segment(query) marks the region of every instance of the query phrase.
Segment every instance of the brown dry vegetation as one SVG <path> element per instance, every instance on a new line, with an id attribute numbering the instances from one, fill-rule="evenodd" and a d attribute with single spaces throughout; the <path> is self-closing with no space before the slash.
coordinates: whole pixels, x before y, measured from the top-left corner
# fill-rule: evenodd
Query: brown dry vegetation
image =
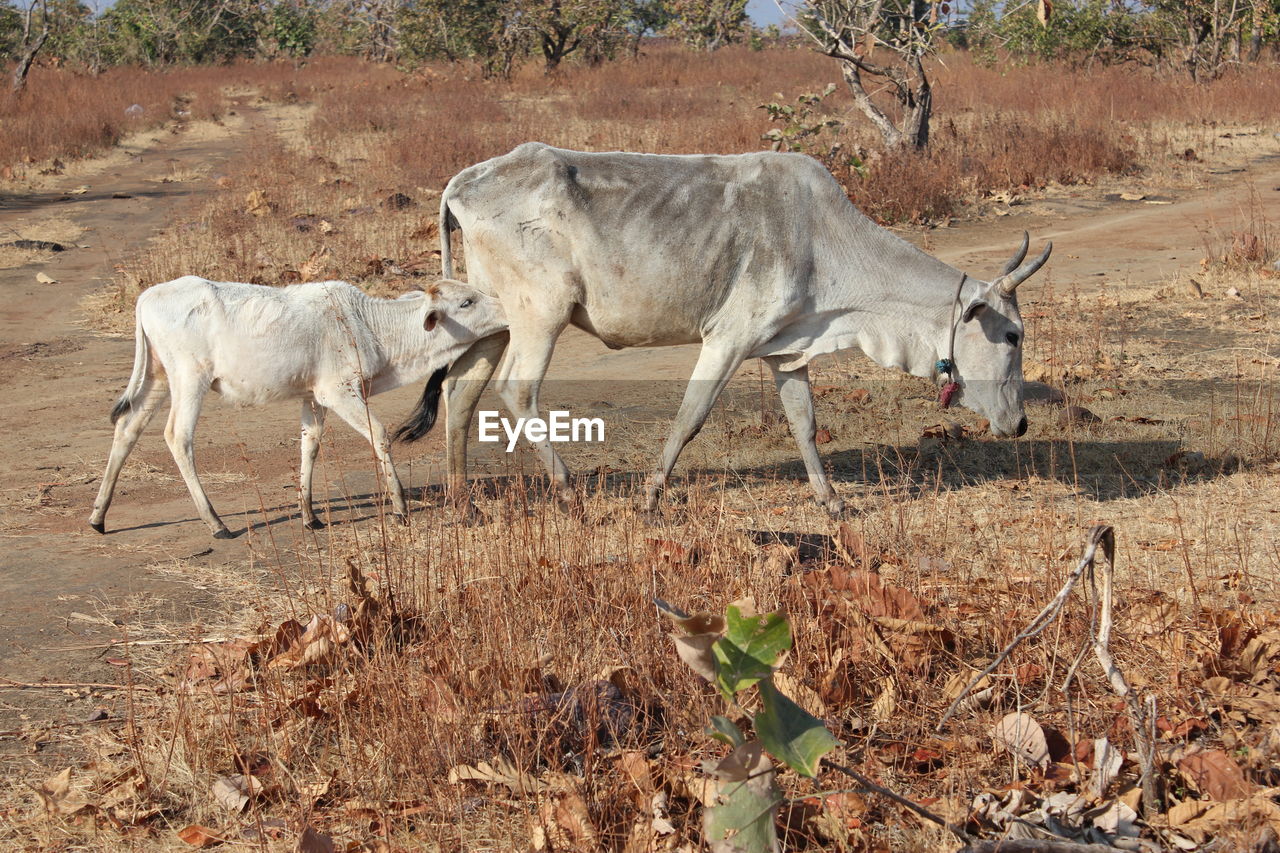
<path id="1" fill-rule="evenodd" d="M 585 498 L 586 519 L 564 516 L 545 502 L 531 457 L 490 459 L 477 499 L 487 520 L 469 528 L 433 492 L 407 529 L 384 518 L 336 527 L 287 550 L 263 532 L 249 544 L 254 564 L 235 578 L 182 571 L 194 585 L 228 589 L 227 621 L 201 630 L 231 642 L 117 650 L 130 723 L 87 739 L 88 762 L 43 785 L 52 819 L 12 819 L 5 831 L 12 846 L 178 847 L 177 831 L 194 824 L 255 849 L 288 849 L 307 825 L 361 849 L 517 850 L 690 850 L 699 849 L 700 762 L 723 752 L 703 731 L 711 714 L 734 712 L 678 661 L 652 598 L 716 612 L 743 595 L 789 614 L 797 642 L 784 668 L 788 692 L 843 740 L 833 757 L 974 832 L 998 836 L 1001 807 L 1028 818 L 1044 796 L 1085 791 L 1100 737 L 1127 754 L 1119 775 L 1089 805 L 1133 802 L 1135 736 L 1126 711 L 1089 657 L 1065 699 L 1063 677 L 1089 636 L 1090 605 L 1077 594 L 1059 625 L 1022 645 L 943 733 L 933 729 L 955 692 L 1050 601 L 1078 559 L 1083 532 L 1094 522 L 1114 523 L 1119 543 L 1114 655 L 1141 696 L 1155 700 L 1161 808 L 1143 807 L 1148 835 L 1246 849 L 1280 824 L 1269 790 L 1280 762 L 1280 568 L 1273 332 L 1280 296 L 1266 260 L 1276 243 L 1261 209 L 1253 219 L 1207 235 L 1201 299 L 1188 295 L 1186 280 L 1123 288 L 1047 287 L 1026 305 L 1028 375 L 1097 413 L 1098 421 L 1061 420 L 1062 406 L 1034 403 L 1026 441 L 989 441 L 970 420 L 961 439 L 919 429 L 939 421 L 927 383 L 894 377 L 852 357 L 825 362 L 815 377 L 827 462 L 858 514 L 841 530 L 810 504 L 786 427 L 752 382 L 738 382 L 687 456 L 659 528 L 633 512 L 633 477 L 649 465 L 680 388 L 620 387 L 610 404 L 635 406 L 633 423 L 608 443 L 569 452 Z M 184 273 L 279 284 L 297 274 L 351 278 L 380 293 L 404 289 L 435 272 L 434 194 L 455 170 L 532 138 L 576 147 L 687 151 L 755 150 L 767 123 L 756 105 L 777 91 L 819 90 L 834 68 L 804 51 L 774 57 L 727 49 L 711 58 L 680 53 L 498 84 L 435 69 L 409 78 L 381 71 L 318 92 L 308 129 L 290 140 L 262 140 L 210 205 L 163 237 L 90 307 L 98 327 L 126 330 L 138 287 Z M 982 206 L 985 195 L 1145 168 L 1154 181 L 1191 183 L 1218 136 L 1211 122 L 1272 123 L 1280 87 L 1234 78 L 1201 89 L 1117 69 L 1081 76 L 1037 67 L 1000 73 L 951 58 L 940 74 L 939 150 L 914 171 L 884 158 L 851 193 L 885 218 L 914 220 Z M 786 849 L 869 850 L 956 849 L 952 836 L 830 772 L 817 784 L 784 776 Z M 992 745 L 992 726 L 1017 709 L 1055 731 L 1050 761 L 1031 769 Z M 493 783 L 450 779 L 450 769 L 509 763 Z M 600 389 L 556 389 L 587 409 Z M 1179 344 L 1155 330 L 1180 327 L 1196 332 Z M 397 191 L 417 203 L 397 209 L 384 204 Z M 1204 354 L 1199 340 L 1230 342 Z M 868 144 L 850 127 L 848 146 Z"/>

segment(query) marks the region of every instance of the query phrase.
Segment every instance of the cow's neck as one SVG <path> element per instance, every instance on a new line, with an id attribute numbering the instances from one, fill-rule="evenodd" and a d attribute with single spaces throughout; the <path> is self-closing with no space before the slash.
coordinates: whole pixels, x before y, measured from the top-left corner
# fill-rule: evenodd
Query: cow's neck
<path id="1" fill-rule="evenodd" d="M 823 277 L 831 291 L 827 298 L 847 309 L 831 321 L 836 337 L 855 340 L 857 347 L 880 365 L 900 369 L 917 376 L 935 378 L 938 359 L 948 356 L 958 287 L 962 272 L 923 252 L 885 229 L 877 227 L 859 213 L 852 227 L 832 241 L 838 248 L 832 275 Z"/>

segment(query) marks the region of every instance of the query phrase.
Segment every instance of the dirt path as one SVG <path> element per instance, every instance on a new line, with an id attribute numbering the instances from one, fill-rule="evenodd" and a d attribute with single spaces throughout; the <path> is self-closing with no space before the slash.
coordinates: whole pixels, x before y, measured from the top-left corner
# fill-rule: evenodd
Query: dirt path
<path id="1" fill-rule="evenodd" d="M 295 518 L 293 482 L 296 448 L 296 407 L 290 404 L 245 411 L 210 402 L 197 435 L 199 463 L 212 499 L 233 530 L 249 527 L 249 536 L 215 543 L 197 518 L 154 422 L 122 478 L 104 538 L 85 524 L 111 438 L 106 415 L 132 368 L 133 341 L 97 336 L 79 326 L 78 300 L 108 280 L 114 263 L 178 218 L 185 207 L 210 191 L 218 170 L 257 134 L 272 132 L 272 115 L 255 109 L 239 129 L 205 142 L 173 136 L 124 164 L 74 179 L 90 186 L 81 196 L 52 191 L 20 198 L 0 197 L 0 228 L 5 234 L 54 209 L 86 231 L 79 241 L 88 246 L 54 256 L 44 263 L 0 271 L 0 417 L 0 468 L 8 472 L 2 494 L 0 587 L 5 603 L 0 620 L 0 677 L 24 681 L 118 683 L 122 673 L 102 644 L 128 629 L 135 636 L 162 622 L 182 625 L 216 620 L 226 592 L 208 593 L 185 581 L 183 569 L 194 564 L 243 566 L 251 552 L 309 546 L 322 540 L 301 532 Z M 1038 202 L 1021 215 L 945 228 L 925 238 L 933 252 L 980 275 L 999 269 L 1025 227 L 1037 244 L 1051 238 L 1057 246 L 1051 266 L 1025 288 L 1028 301 L 1047 285 L 1148 282 L 1197 264 L 1204 251 L 1203 232 L 1247 221 L 1251 200 L 1259 200 L 1271 222 L 1280 219 L 1280 164 L 1273 158 L 1163 205 L 1094 202 L 1082 195 Z M 551 378 L 686 378 L 696 356 L 695 347 L 615 351 L 571 329 L 557 347 Z M 341 515 L 366 517 L 372 478 L 368 449 L 339 426 L 328 434 L 316 494 L 328 487 Z M 81 720 L 110 699 L 107 693 L 0 690 L 0 730 L 17 726 L 22 716 Z M 440 462 L 439 435 L 398 457 L 412 484 L 434 479 Z M 409 409 L 418 389 L 403 389 L 376 399 L 374 408 L 390 422 Z M 207 169 L 204 179 L 158 184 L 157 177 L 189 167 Z M 56 284 L 37 283 L 38 271 L 58 280 Z"/>

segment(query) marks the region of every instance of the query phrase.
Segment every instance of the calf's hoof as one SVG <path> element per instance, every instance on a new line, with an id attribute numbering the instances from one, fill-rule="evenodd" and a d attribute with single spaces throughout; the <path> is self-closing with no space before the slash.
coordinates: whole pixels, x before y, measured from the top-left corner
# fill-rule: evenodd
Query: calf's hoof
<path id="1" fill-rule="evenodd" d="M 213 532 L 213 538 L 223 540 L 227 540 L 235 538 L 233 533 L 227 528 L 224 527 Z"/>
<path id="2" fill-rule="evenodd" d="M 105 534 L 105 521 L 93 522 L 91 520 L 90 525 L 97 533 L 101 534 Z"/>
<path id="3" fill-rule="evenodd" d="M 304 523 L 304 527 L 309 530 L 320 530 L 326 528 L 326 524 L 318 519 L 314 518 L 305 522 Z"/>

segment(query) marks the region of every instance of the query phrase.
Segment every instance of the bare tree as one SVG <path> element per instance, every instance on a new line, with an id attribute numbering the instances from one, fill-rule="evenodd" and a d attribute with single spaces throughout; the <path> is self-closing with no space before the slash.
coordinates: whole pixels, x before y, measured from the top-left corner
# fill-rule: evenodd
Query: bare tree
<path id="1" fill-rule="evenodd" d="M 37 55 L 50 37 L 50 19 L 46 0 L 39 2 L 41 28 L 39 34 L 33 34 L 33 21 L 37 5 L 33 0 L 29 4 L 25 14 L 22 41 L 22 52 L 13 74 L 11 87 L 13 92 L 21 92 L 25 87 L 30 69 Z"/>
<path id="2" fill-rule="evenodd" d="M 843 76 L 859 108 L 878 129 L 887 147 L 922 149 L 928 145 L 932 100 L 931 84 L 924 62 L 939 29 L 938 16 L 942 3 L 923 0 L 809 0 L 797 16 L 798 25 L 816 42 L 819 51 L 840 61 Z M 874 100 L 866 85 L 866 77 L 883 81 L 902 110 L 897 124 Z"/>

